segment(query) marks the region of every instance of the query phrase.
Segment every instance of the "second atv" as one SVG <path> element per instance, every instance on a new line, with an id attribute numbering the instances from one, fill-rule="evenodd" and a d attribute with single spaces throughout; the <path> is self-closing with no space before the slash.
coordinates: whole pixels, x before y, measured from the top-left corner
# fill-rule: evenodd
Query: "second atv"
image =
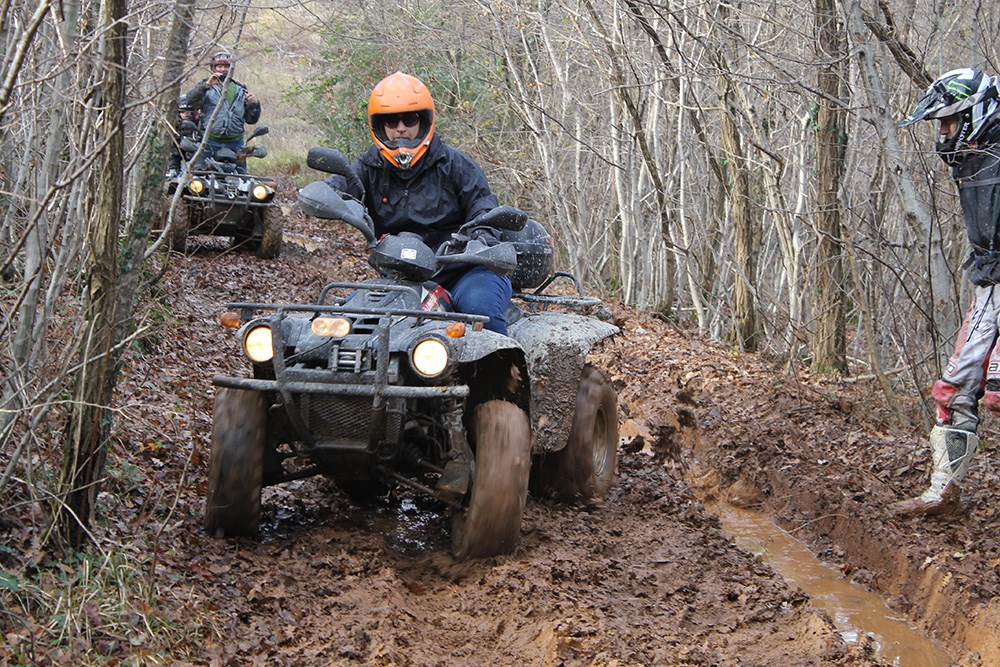
<path id="1" fill-rule="evenodd" d="M 164 207 L 167 211 L 176 190 L 181 189 L 180 198 L 175 207 L 169 240 L 170 249 L 184 253 L 189 235 L 206 235 L 231 237 L 233 246 L 254 251 L 259 257 L 267 259 L 279 256 L 282 248 L 283 218 L 279 209 L 275 206 L 276 184 L 272 178 L 248 174 L 241 166 L 248 157 L 263 158 L 268 154 L 265 146 L 250 146 L 251 140 L 269 133 L 267 126 L 260 126 L 247 139 L 247 144 L 238 154 L 227 148 L 220 149 L 210 156 L 197 157 L 198 146 L 187 137 L 181 138 L 180 147 L 189 167 L 178 176 L 167 180 Z"/>

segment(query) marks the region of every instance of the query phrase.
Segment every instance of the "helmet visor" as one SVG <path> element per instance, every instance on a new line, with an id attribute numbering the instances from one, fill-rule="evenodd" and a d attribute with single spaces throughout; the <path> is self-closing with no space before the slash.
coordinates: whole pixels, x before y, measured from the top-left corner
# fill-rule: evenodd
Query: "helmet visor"
<path id="1" fill-rule="evenodd" d="M 392 113 L 375 114 L 370 117 L 370 126 L 373 133 L 381 143 L 391 148 L 406 147 L 412 141 L 415 147 L 426 138 L 431 126 L 431 114 L 429 110 L 418 110 Z M 402 139 L 390 140 L 386 130 L 401 128 L 412 128 L 419 125 L 419 130 L 413 140 Z"/>
<path id="2" fill-rule="evenodd" d="M 964 82 L 939 80 L 933 84 L 918 102 L 915 109 L 900 123 L 901 127 L 910 125 L 918 121 L 930 118 L 941 118 L 956 114 L 964 110 L 974 106 L 994 92 L 992 86 L 973 94 L 972 89 Z"/>
<path id="3" fill-rule="evenodd" d="M 933 111 L 939 109 L 943 106 L 939 96 L 936 92 L 932 91 L 927 93 L 919 100 L 915 108 L 900 124 L 901 127 L 908 126 L 918 121 L 928 118 Z"/>
<path id="4" fill-rule="evenodd" d="M 376 122 L 381 122 L 385 129 L 395 129 L 401 124 L 407 128 L 412 128 L 416 126 L 422 121 L 419 112 L 414 111 L 412 112 L 378 114 L 375 119 Z"/>

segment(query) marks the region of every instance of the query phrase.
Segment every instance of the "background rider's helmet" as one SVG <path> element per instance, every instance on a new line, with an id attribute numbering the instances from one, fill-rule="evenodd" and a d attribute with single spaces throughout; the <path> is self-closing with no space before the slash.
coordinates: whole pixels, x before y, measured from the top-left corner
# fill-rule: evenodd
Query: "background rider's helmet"
<path id="1" fill-rule="evenodd" d="M 233 63 L 233 59 L 231 55 L 223 50 L 213 55 L 210 62 L 210 68 L 214 69 L 215 66 L 221 64 L 225 64 L 232 68 Z"/>
<path id="2" fill-rule="evenodd" d="M 429 90 L 419 79 L 401 72 L 397 72 L 386 77 L 375 86 L 370 96 L 368 106 L 368 120 L 373 139 L 381 154 L 392 164 L 401 169 L 407 170 L 413 167 L 427 151 L 434 133 L 435 105 Z M 387 136 L 381 115 L 417 112 L 420 119 L 420 128 L 415 139 L 390 141 Z"/>
<path id="3" fill-rule="evenodd" d="M 188 94 L 182 94 L 179 99 L 178 105 L 178 109 L 180 112 L 191 111 L 193 110 Z"/>
<path id="4" fill-rule="evenodd" d="M 1000 88 L 997 77 L 988 77 L 976 68 L 965 68 L 949 71 L 932 83 L 911 113 L 900 125 L 906 126 L 918 121 L 928 119 L 939 119 L 954 115 L 958 115 L 959 127 L 949 139 L 936 142 L 935 148 L 946 162 L 953 164 L 960 159 L 959 153 L 978 140 L 997 118 L 1000 107 Z"/>

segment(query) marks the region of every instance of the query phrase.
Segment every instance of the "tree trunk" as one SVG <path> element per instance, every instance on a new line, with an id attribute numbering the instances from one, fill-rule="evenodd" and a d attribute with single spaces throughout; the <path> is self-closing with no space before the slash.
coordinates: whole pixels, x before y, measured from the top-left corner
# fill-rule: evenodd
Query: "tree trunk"
<path id="1" fill-rule="evenodd" d="M 72 85 L 71 72 L 67 67 L 49 84 L 36 93 L 40 101 L 50 109 L 47 126 L 31 125 L 25 135 L 13 136 L 3 122 L 3 112 L 7 105 L 0 94 L 0 128 L 4 154 L 0 173 L 8 169 L 16 174 L 0 186 L 5 191 L 0 223 L 0 281 L 21 279 L 22 289 L 12 334 L 4 327 L 0 336 L 11 341 L 12 368 L 0 379 L 0 443 L 6 442 L 25 406 L 31 403 L 26 387 L 36 375 L 36 362 L 45 339 L 39 334 L 47 326 L 46 307 L 40 302 L 45 298 L 46 282 L 52 267 L 52 239 L 59 234 L 51 229 L 60 227 L 60 215 L 51 208 L 55 185 L 59 179 L 59 166 L 65 144 L 68 111 Z M 79 2 L 67 2 L 62 5 L 61 21 L 58 27 L 64 45 L 72 50 L 77 46 L 77 24 L 81 10 Z M 28 50 L 39 28 L 33 17 L 31 28 L 18 36 L 18 50 Z M 3 72 L 3 79 L 12 85 L 18 79 L 21 62 L 14 59 Z M 21 451 L 18 447 L 8 464 L 8 471 L 16 464 Z M 17 271 L 18 247 L 23 241 L 22 266 Z M 38 145 L 45 147 L 39 160 Z M 62 246 L 57 254 L 61 257 L 67 246 Z M 6 475 L 0 482 L 0 490 L 5 485 Z M 46 1 L 38 6 L 50 7 Z"/>
<path id="2" fill-rule="evenodd" d="M 743 147 L 734 118 L 737 112 L 732 108 L 731 92 L 727 90 L 725 107 L 721 113 L 722 146 L 727 159 L 728 183 L 728 197 L 734 233 L 734 251 L 737 274 L 734 278 L 733 313 L 733 331 L 738 343 L 744 350 L 757 351 L 759 343 L 754 298 L 756 273 L 753 243 L 754 236 L 750 204 L 749 180 Z"/>
<path id="3" fill-rule="evenodd" d="M 159 211 L 166 166 L 172 135 L 170 126 L 164 123 L 156 123 L 148 134 L 143 157 L 139 191 L 125 248 L 119 285 L 118 319 L 115 334 L 115 344 L 123 342 L 132 327 L 136 295 L 142 273 L 146 249 L 153 223 Z M 178 101 L 193 21 L 195 0 L 176 0 L 173 21 L 165 55 L 165 63 L 161 78 L 158 112 L 161 118 L 174 122 L 178 117 Z"/>
<path id="4" fill-rule="evenodd" d="M 846 144 L 841 93 L 844 53 L 842 36 L 839 28 L 835 0 L 815 0 L 815 20 L 817 36 L 818 81 L 817 148 L 817 206 L 816 221 L 818 237 L 814 299 L 814 327 L 811 340 L 812 366 L 815 370 L 846 372 L 845 294 L 841 239 L 841 214 L 839 200 L 839 190 L 842 177 Z"/>
<path id="5" fill-rule="evenodd" d="M 16 46 L 4 61 L 8 66 L 4 71 L 3 79 L 0 83 L 0 126 L 3 125 L 4 117 L 8 110 L 11 96 L 20 71 L 27 56 L 28 49 L 51 6 L 50 0 L 41 0 L 37 5 L 31 19 L 19 34 Z M 5 28 L 7 18 L 6 14 L 3 18 Z"/>
<path id="6" fill-rule="evenodd" d="M 109 407 L 113 399 L 115 367 L 113 352 L 117 303 L 117 253 L 123 191 L 124 137 L 122 132 L 125 106 L 126 38 L 126 0 L 107 0 L 101 4 L 100 26 L 105 31 L 97 69 L 103 76 L 96 90 L 95 106 L 99 111 L 97 130 L 99 144 L 106 142 L 92 173 L 93 200 L 88 213 L 90 253 L 87 262 L 87 328 L 72 410 L 66 433 L 62 475 L 60 479 L 59 495 L 63 503 L 55 509 L 54 534 L 67 546 L 78 547 L 85 542 L 107 454 L 111 418 Z"/>

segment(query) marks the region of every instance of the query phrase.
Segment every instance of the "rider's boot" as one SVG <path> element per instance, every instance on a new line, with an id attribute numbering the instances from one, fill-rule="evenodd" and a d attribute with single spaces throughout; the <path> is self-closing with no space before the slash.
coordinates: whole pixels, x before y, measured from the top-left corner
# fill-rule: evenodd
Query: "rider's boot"
<path id="1" fill-rule="evenodd" d="M 891 512 L 898 516 L 954 515 L 962 511 L 960 484 L 966 475 L 970 463 L 978 448 L 978 438 L 975 433 L 946 426 L 936 425 L 931 431 L 929 438 L 932 452 L 933 466 L 929 487 L 917 497 L 895 503 L 890 508 Z"/>

